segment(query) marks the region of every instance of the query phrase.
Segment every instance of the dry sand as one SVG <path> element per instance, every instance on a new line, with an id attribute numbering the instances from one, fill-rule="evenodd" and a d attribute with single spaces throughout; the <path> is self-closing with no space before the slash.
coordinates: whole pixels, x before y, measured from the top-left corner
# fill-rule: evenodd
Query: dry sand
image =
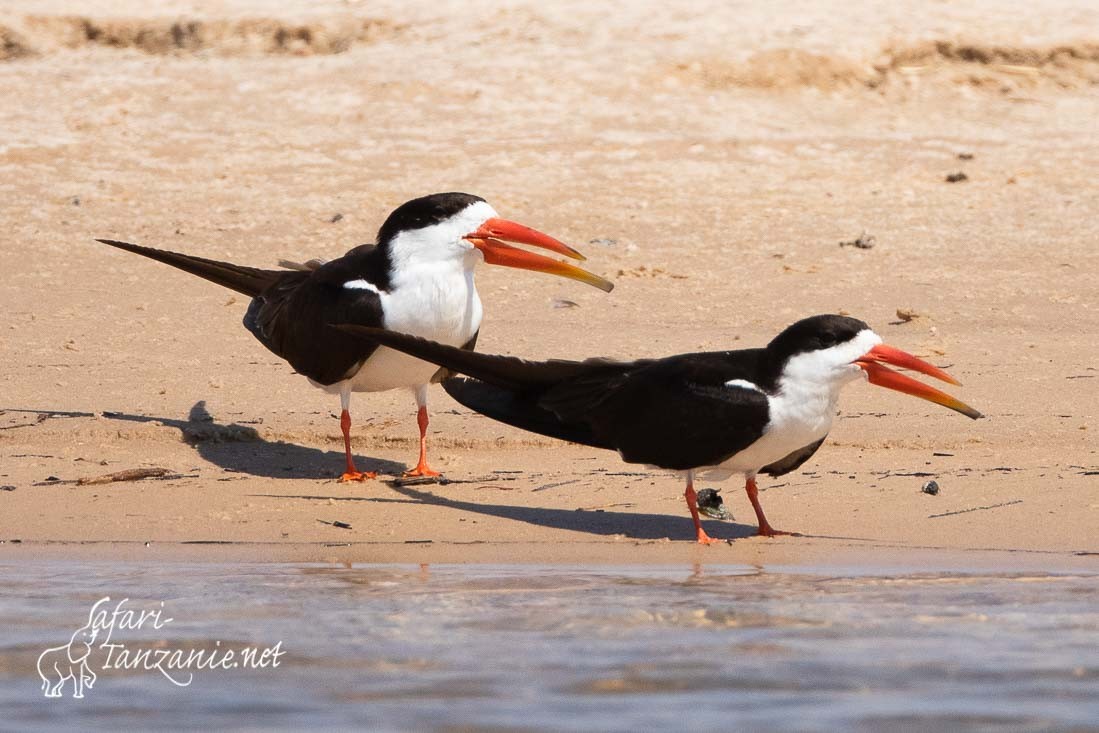
<path id="1" fill-rule="evenodd" d="M 1004 568 L 1094 566 L 1099 557 L 1099 188 L 1099 8 L 1092 2 L 969 1 L 905 6 L 883 1 L 787 3 L 778 18 L 763 3 L 417 2 L 295 2 L 276 12 L 261 2 L 121 2 L 85 5 L 33 0 L 0 3 L 0 334 L 0 556 L 242 557 L 371 561 L 851 563 L 970 563 Z M 771 522 L 808 538 L 754 539 L 754 518 L 738 481 L 723 486 L 735 522 L 707 526 L 731 545 L 693 546 L 679 478 L 623 464 L 614 455 L 524 434 L 458 408 L 438 387 L 432 391 L 432 455 L 453 483 L 440 486 L 343 485 L 332 479 L 342 462 L 335 399 L 313 389 L 242 329 L 243 298 L 161 265 L 95 244 L 93 237 L 112 237 L 253 265 L 334 255 L 371 238 L 389 209 L 409 198 L 444 189 L 482 194 L 502 213 L 576 244 L 617 287 L 610 296 L 569 281 L 485 267 L 478 278 L 487 313 L 479 349 L 534 357 L 641 356 L 761 345 L 789 322 L 817 312 L 847 312 L 870 322 L 889 342 L 949 367 L 966 385 L 953 391 L 989 416 L 976 422 L 920 401 L 860 385 L 847 389 L 831 439 L 803 470 L 762 484 Z M 392 478 L 415 459 L 414 403 L 407 392 L 355 396 L 354 449 L 364 464 Z M 164 467 L 178 478 L 80 486 L 63 481 L 140 467 Z M 839 245 L 865 234 L 874 238 L 870 250 Z M 942 486 L 938 497 L 920 492 L 930 477 Z"/>

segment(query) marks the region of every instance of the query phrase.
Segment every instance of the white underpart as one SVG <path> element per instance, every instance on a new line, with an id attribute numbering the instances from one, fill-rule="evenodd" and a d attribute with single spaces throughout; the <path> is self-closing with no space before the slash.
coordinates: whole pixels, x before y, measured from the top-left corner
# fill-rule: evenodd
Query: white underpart
<path id="1" fill-rule="evenodd" d="M 769 409 L 769 422 L 767 430 L 759 440 L 718 466 L 702 469 L 706 477 L 721 479 L 737 473 L 753 476 L 762 468 L 783 458 L 797 450 L 820 440 L 828 434 L 835 416 L 840 391 L 848 383 L 866 375 L 862 369 L 852 363 L 883 340 L 868 328 L 849 341 L 830 348 L 803 353 L 790 359 L 778 381 L 776 392 L 768 395 Z"/>
<path id="2" fill-rule="evenodd" d="M 483 312 L 474 281 L 474 269 L 484 256 L 462 237 L 478 229 L 483 222 L 499 215 L 486 202 L 476 202 L 447 220 L 432 226 L 399 233 L 389 244 L 393 276 L 390 288 L 379 293 L 386 329 L 414 335 L 447 345 L 459 347 L 465 345 L 480 328 Z M 403 388 L 417 390 L 430 382 L 439 367 L 386 347 L 379 347 L 352 378 L 322 388 L 332 392 L 341 392 L 346 383 L 353 392 L 372 392 Z M 345 288 L 377 289 L 363 279 L 344 283 Z M 418 391 L 417 402 L 424 404 Z M 422 396 L 426 402 L 426 389 Z"/>

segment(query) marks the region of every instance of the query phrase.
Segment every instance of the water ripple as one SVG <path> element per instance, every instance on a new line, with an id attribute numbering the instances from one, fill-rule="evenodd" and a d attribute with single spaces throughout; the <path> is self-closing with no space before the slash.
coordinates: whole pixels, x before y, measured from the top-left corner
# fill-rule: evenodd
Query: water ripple
<path id="1" fill-rule="evenodd" d="M 67 727 L 102 730 L 159 725 L 177 729 L 363 727 L 379 730 L 616 730 L 704 728 L 750 730 L 964 731 L 1099 730 L 1099 577 L 1086 575 L 848 575 L 764 571 L 757 568 L 589 568 L 506 566 L 247 565 L 31 562 L 4 566 L 5 592 L 0 599 L 0 705 L 7 725 L 27 730 Z M 105 670 L 84 700 L 43 700 L 35 661 L 44 648 L 64 644 L 97 600 L 107 595 L 150 610 L 163 601 L 173 622 L 160 630 L 115 631 L 133 649 L 218 648 L 236 651 L 281 642 L 285 654 L 278 669 L 198 670 L 190 687 L 175 687 L 155 670 Z"/>

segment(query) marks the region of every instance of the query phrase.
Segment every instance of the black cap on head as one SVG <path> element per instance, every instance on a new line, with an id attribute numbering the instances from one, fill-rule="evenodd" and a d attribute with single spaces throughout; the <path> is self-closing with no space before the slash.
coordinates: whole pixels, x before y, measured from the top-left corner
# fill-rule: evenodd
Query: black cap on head
<path id="1" fill-rule="evenodd" d="M 384 245 L 398 233 L 402 231 L 419 229 L 440 223 L 475 203 L 485 201 L 481 197 L 459 192 L 435 193 L 434 194 L 411 200 L 397 207 L 387 218 L 379 230 L 376 241 L 380 245 Z"/>
<path id="2" fill-rule="evenodd" d="M 824 349 L 849 341 L 862 331 L 870 328 L 866 323 L 858 319 L 837 315 L 817 315 L 799 321 L 788 327 L 767 345 L 767 351 L 780 362 L 798 354 Z"/>

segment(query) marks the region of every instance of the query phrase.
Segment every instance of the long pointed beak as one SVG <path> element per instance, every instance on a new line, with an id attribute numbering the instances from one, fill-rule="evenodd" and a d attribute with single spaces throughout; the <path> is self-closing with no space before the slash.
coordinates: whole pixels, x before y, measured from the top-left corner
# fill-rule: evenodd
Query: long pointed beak
<path id="1" fill-rule="evenodd" d="M 505 219 L 493 218 L 488 220 L 476 231 L 463 237 L 481 251 L 487 264 L 498 265 L 547 273 L 580 281 L 610 293 L 615 284 L 601 277 L 575 266 L 508 245 L 503 240 L 534 246 L 549 250 L 573 259 L 584 260 L 584 256 L 572 248 L 550 236 L 526 226 Z"/>
<path id="2" fill-rule="evenodd" d="M 955 398 L 941 391 L 888 368 L 882 362 L 919 372 L 956 385 L 960 383 L 944 371 L 902 350 L 880 343 L 854 362 L 867 373 L 868 381 L 872 384 L 905 393 L 946 407 L 974 419 L 984 417 L 981 413 Z"/>

